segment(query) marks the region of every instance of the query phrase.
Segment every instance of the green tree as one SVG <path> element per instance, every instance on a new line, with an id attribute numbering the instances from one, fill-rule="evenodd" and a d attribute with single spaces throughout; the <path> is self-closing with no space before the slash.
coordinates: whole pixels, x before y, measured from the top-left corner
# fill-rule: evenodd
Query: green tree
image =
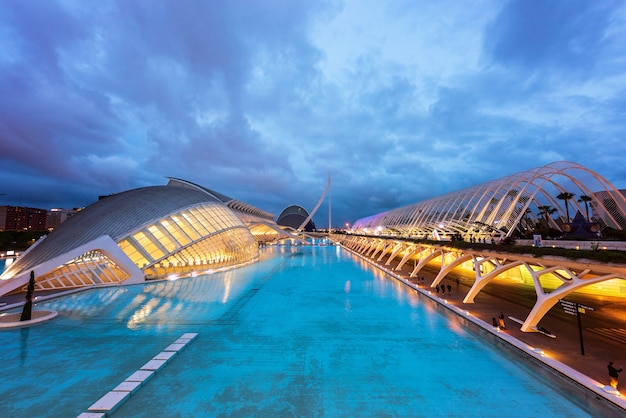
<path id="1" fill-rule="evenodd" d="M 529 208 L 528 208 L 524 211 L 524 215 L 523 218 L 525 219 L 525 223 L 527 227 L 532 227 L 531 222 L 531 218 L 530 220 L 529 216 L 532 212 L 533 211 Z"/>
<path id="2" fill-rule="evenodd" d="M 563 192 L 556 196 L 559 199 L 564 201 L 566 210 L 567 223 L 569 223 L 570 222 L 569 211 L 568 201 L 573 198 L 575 194 L 568 192 Z"/>
<path id="3" fill-rule="evenodd" d="M 557 212 L 557 209 L 552 207 L 549 205 L 544 205 L 542 206 L 538 206 L 539 211 L 537 215 L 544 218 L 546 224 L 546 228 L 549 228 L 549 216 Z"/>

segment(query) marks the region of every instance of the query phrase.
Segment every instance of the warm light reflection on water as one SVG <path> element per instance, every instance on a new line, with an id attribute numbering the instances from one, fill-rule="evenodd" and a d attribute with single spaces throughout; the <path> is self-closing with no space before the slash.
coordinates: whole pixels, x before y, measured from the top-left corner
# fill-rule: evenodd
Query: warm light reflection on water
<path id="1" fill-rule="evenodd" d="M 141 325 L 154 309 L 159 305 L 160 301 L 157 297 L 150 299 L 144 304 L 137 309 L 136 309 L 127 323 L 127 327 L 130 329 L 137 329 L 139 325 Z"/>

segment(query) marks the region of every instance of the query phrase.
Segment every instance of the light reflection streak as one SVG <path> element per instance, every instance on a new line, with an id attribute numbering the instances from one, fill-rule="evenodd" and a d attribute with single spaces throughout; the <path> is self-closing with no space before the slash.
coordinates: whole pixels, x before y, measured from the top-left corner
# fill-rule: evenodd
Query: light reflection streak
<path id="1" fill-rule="evenodd" d="M 159 305 L 161 300 L 158 298 L 154 297 L 134 312 L 131 317 L 127 323 L 127 328 L 133 330 L 138 329 L 141 324 L 147 319 L 155 308 Z"/>
<path id="2" fill-rule="evenodd" d="M 468 334 L 460 321 L 452 320 L 448 322 L 448 328 L 452 331 L 458 335 L 463 336 Z"/>
<path id="3" fill-rule="evenodd" d="M 144 302 L 147 298 L 147 296 L 142 294 L 138 294 L 132 299 L 128 305 L 123 308 L 117 313 L 116 318 L 117 320 L 122 321 L 129 316 L 131 311 L 137 306 Z"/>
<path id="4" fill-rule="evenodd" d="M 221 300 L 224 304 L 228 302 L 229 300 L 230 295 L 232 287 L 232 278 L 230 274 L 225 276 L 224 279 L 224 292 Z"/>

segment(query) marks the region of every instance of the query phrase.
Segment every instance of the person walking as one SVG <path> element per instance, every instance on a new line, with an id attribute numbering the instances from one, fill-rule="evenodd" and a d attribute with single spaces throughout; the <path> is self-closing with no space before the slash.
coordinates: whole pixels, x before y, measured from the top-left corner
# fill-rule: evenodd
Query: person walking
<path id="1" fill-rule="evenodd" d="M 607 366 L 610 379 L 610 386 L 616 389 L 618 389 L 618 383 L 619 373 L 623 371 L 621 367 L 618 371 L 613 365 L 613 361 L 609 362 Z"/>
<path id="2" fill-rule="evenodd" d="M 501 311 L 499 317 L 499 323 L 500 329 L 506 329 L 506 327 L 504 319 L 504 315 Z"/>

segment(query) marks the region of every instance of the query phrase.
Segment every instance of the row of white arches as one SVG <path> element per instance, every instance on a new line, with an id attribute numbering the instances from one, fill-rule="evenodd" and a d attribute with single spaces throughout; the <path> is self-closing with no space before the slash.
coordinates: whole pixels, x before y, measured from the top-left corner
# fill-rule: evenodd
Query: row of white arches
<path id="1" fill-rule="evenodd" d="M 525 332 L 532 331 L 549 311 L 562 299 L 573 293 L 600 283 L 603 284 L 603 294 L 622 294 L 622 290 L 626 288 L 626 271 L 623 267 L 568 260 L 560 260 L 545 258 L 539 259 L 528 255 L 512 254 L 499 254 L 492 251 L 464 250 L 429 244 L 409 242 L 391 239 L 344 235 L 334 235 L 333 239 L 340 243 L 344 248 L 396 271 L 401 271 L 406 266 L 410 272 L 408 277 L 416 277 L 423 269 L 435 267 L 437 271 L 434 279 L 426 284 L 432 289 L 440 285 L 445 277 L 457 269 L 463 270 L 465 264 L 470 264 L 475 275 L 474 280 L 468 292 L 463 299 L 463 304 L 473 304 L 477 295 L 490 283 L 499 278 L 516 277 L 508 280 L 518 283 L 525 282 L 519 278 L 527 277 L 534 289 L 537 300 L 523 321 L 521 330 Z M 587 293 L 595 293 L 591 289 Z"/>

